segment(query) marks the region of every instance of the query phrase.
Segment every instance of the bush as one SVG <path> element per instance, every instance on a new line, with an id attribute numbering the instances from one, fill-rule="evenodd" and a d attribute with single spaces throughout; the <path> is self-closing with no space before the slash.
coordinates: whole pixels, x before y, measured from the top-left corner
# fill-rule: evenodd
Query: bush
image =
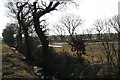
<path id="1" fill-rule="evenodd" d="M 2 34 L 3 38 L 3 41 L 9 45 L 10 46 L 14 46 L 15 39 L 14 38 L 14 31 L 13 26 L 15 25 L 11 24 L 8 24 L 5 29 L 4 29 Z"/>

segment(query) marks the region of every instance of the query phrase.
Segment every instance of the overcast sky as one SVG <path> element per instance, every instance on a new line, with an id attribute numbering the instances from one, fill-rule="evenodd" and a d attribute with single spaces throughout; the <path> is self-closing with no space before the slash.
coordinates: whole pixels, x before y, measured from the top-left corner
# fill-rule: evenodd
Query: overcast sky
<path id="1" fill-rule="evenodd" d="M 120 0 L 81 0 L 80 3 L 79 7 L 77 8 L 76 8 L 73 6 L 69 6 L 69 9 L 58 12 L 54 11 L 56 12 L 52 12 L 52 14 L 46 14 L 51 17 L 47 20 L 50 22 L 51 22 L 55 23 L 57 20 L 58 19 L 61 17 L 60 15 L 68 13 L 73 13 L 80 16 L 80 17 L 84 19 L 84 24 L 81 26 L 83 26 L 81 30 L 84 28 L 89 28 L 93 27 L 93 23 L 96 19 L 100 19 L 109 18 L 113 16 L 118 14 L 118 3 Z M 6 10 L 4 6 L 4 0 L 2 0 L 0 3 L 0 38 L 2 35 L 2 31 L 4 27 L 5 29 L 6 24 L 9 22 L 11 22 L 9 18 L 7 16 Z M 54 34 L 51 30 L 50 34 Z M 51 26 L 54 24 L 49 25 Z"/>

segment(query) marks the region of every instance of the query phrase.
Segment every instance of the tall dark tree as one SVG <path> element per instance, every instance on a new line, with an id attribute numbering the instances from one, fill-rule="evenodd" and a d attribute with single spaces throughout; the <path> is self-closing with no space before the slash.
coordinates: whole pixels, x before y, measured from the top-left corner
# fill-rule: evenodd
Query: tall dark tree
<path id="1" fill-rule="evenodd" d="M 32 7 L 33 11 L 33 14 L 32 12 L 34 27 L 36 32 L 38 36 L 40 41 L 41 41 L 42 47 L 43 57 L 42 58 L 43 62 L 42 60 L 42 66 L 44 69 L 44 75 L 45 77 L 53 74 L 51 73 L 47 73 L 50 72 L 55 72 L 50 70 L 53 69 L 48 67 L 52 62 L 49 61 L 51 61 L 50 56 L 51 55 L 49 49 L 49 45 L 48 47 L 49 41 L 48 42 L 47 38 L 45 34 L 45 30 L 43 30 L 41 25 L 40 24 L 40 18 L 44 15 L 51 12 L 52 11 L 56 9 L 56 7 L 61 3 L 57 2 L 50 2 L 48 6 L 43 4 L 42 5 L 46 8 L 40 7 L 38 2 L 34 2 L 33 5 L 33 9 Z"/>
<path id="2" fill-rule="evenodd" d="M 28 31 L 28 27 L 32 25 L 32 19 L 30 14 L 31 10 L 29 8 L 28 2 L 23 3 L 22 1 L 21 3 L 19 2 L 17 3 L 16 4 L 18 10 L 17 17 L 17 18 L 19 25 L 22 27 L 25 39 L 25 54 L 28 59 L 29 60 L 33 59 L 30 57 L 32 57 L 31 52 L 30 37 Z"/>
<path id="3" fill-rule="evenodd" d="M 13 2 L 8 2 L 6 5 L 6 6 L 9 10 L 8 16 L 14 20 L 15 20 L 15 23 L 17 21 L 18 26 L 15 39 L 16 39 L 16 45 L 15 46 L 18 51 L 22 53 L 23 50 L 21 50 L 23 42 L 22 39 L 22 33 L 23 35 L 22 27 L 18 24 L 17 17 L 18 11 L 16 5 L 17 2 L 15 1 Z"/>
<path id="4" fill-rule="evenodd" d="M 8 7 L 11 11 L 13 15 L 14 13 L 15 19 L 16 17 L 18 24 L 19 22 L 19 28 L 17 37 L 20 37 L 17 39 L 21 39 L 22 38 L 21 29 L 22 29 L 24 35 L 25 43 L 25 48 L 24 52 L 27 59 L 30 60 L 32 59 L 31 56 L 32 58 L 31 54 L 31 50 L 30 39 L 28 31 L 28 27 L 32 25 L 32 21 L 31 10 L 29 7 L 28 2 L 10 2 L 8 5 Z"/>
<path id="5" fill-rule="evenodd" d="M 48 6 L 44 5 L 47 7 L 43 8 L 42 8 L 38 6 L 38 2 L 34 2 L 33 5 L 33 21 L 35 30 L 42 44 L 43 54 L 45 54 L 45 55 L 49 53 L 48 45 L 49 43 L 45 34 L 43 33 L 46 31 L 42 30 L 40 23 L 40 20 L 39 20 L 41 17 L 47 13 L 49 13 L 54 10 L 56 9 L 56 8 L 60 3 L 59 2 L 53 3 L 55 2 L 50 2 Z"/>

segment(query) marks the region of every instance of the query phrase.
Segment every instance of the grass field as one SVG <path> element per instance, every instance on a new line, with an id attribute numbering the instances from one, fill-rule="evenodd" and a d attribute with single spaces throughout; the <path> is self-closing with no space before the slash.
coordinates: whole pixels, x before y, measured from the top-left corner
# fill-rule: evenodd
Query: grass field
<path id="1" fill-rule="evenodd" d="M 90 58 L 88 59 L 99 60 L 99 62 L 102 58 L 105 62 L 106 60 L 106 56 L 104 52 L 103 51 L 104 49 L 102 44 L 100 43 L 85 43 L 86 47 L 86 53 L 85 57 Z M 75 53 L 71 51 L 71 46 L 67 45 L 69 44 L 65 44 L 61 46 L 64 46 L 62 47 L 57 47 L 53 48 L 56 52 L 60 52 L 65 51 L 71 54 L 75 54 Z M 116 43 L 115 46 L 116 50 L 118 47 L 118 46 Z M 54 44 L 54 43 L 53 42 L 53 44 Z M 86 55 L 87 55 L 87 56 L 86 57 Z M 93 57 L 94 57 L 94 58 L 93 59 Z"/>

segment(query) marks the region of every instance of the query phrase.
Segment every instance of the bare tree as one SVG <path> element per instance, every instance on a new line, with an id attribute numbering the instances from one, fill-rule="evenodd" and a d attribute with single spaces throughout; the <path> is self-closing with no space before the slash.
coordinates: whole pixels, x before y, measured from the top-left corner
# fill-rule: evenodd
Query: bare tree
<path id="1" fill-rule="evenodd" d="M 77 16 L 70 14 L 69 15 L 65 15 L 61 20 L 61 23 L 66 29 L 70 35 L 71 39 L 75 38 L 74 34 L 75 35 L 76 28 L 77 30 L 78 26 L 79 28 L 82 23 L 82 19 Z"/>
<path id="2" fill-rule="evenodd" d="M 42 8 L 37 1 L 35 2 L 34 2 L 32 7 L 33 13 L 32 12 L 33 17 L 33 21 L 35 30 L 42 44 L 43 52 L 44 54 L 48 54 L 49 53 L 48 46 L 49 43 L 45 34 L 43 33 L 46 31 L 42 30 L 42 29 L 40 25 L 40 20 L 39 22 L 40 17 L 41 17 L 47 13 L 49 13 L 51 11 L 55 10 L 56 8 L 60 3 L 58 2 L 52 3 L 54 2 L 50 2 L 48 6 L 47 5 L 43 3 L 43 0 L 42 3 Z M 46 8 L 43 8 L 44 7 Z"/>
<path id="3" fill-rule="evenodd" d="M 30 7 L 28 4 L 28 2 L 10 2 L 9 4 L 8 2 L 8 7 L 16 18 L 18 22 L 20 27 L 18 28 L 20 28 L 18 32 L 18 36 L 20 40 L 22 37 L 20 36 L 22 35 L 21 32 L 22 29 L 24 34 L 25 40 L 25 53 L 27 59 L 28 57 L 28 61 L 29 60 L 33 59 L 30 57 L 32 57 L 31 54 L 31 50 L 30 46 L 31 48 L 30 41 L 28 30 L 28 27 L 32 25 L 32 21 L 31 10 L 29 7 Z"/>
<path id="4" fill-rule="evenodd" d="M 75 32 L 77 28 L 79 28 L 80 27 L 82 23 L 82 19 L 77 16 L 73 15 L 74 14 L 70 14 L 68 15 L 64 15 L 66 16 L 62 17 L 61 22 L 61 24 L 66 30 L 69 34 L 70 36 L 70 41 L 68 41 L 68 45 L 72 46 L 71 47 L 71 51 L 75 52 L 77 54 L 74 54 L 78 57 L 77 58 L 81 64 L 83 63 L 84 65 L 84 60 L 81 59 L 83 59 L 82 56 L 83 55 L 87 54 L 85 52 L 85 45 L 83 40 L 77 36 Z"/>
<path id="5" fill-rule="evenodd" d="M 18 25 L 17 16 L 18 11 L 16 5 L 17 1 L 12 1 L 14 2 L 8 2 L 6 5 L 6 6 L 9 10 L 8 16 L 13 19 L 15 20 L 13 21 L 16 21 Z M 14 46 L 18 49 L 17 50 L 21 52 L 22 38 L 23 30 L 22 32 L 22 28 L 19 24 L 18 27 L 16 34 L 16 46 Z"/>
<path id="6" fill-rule="evenodd" d="M 115 60 L 117 57 L 116 45 L 114 41 L 114 36 L 111 36 L 111 28 L 108 24 L 107 20 L 103 20 L 105 21 L 100 22 L 102 21 L 98 22 L 96 22 L 98 23 L 94 25 L 98 28 L 96 28 L 99 34 L 99 39 L 102 40 L 101 44 L 99 44 L 99 49 L 100 49 L 102 53 L 104 53 L 105 56 L 107 61 L 107 68 L 105 69 L 107 72 L 106 74 L 105 72 L 103 76 L 106 77 L 111 77 L 115 76 L 116 72 L 117 72 L 116 67 L 116 62 L 115 61 L 117 60 Z M 103 33 L 104 30 L 104 35 Z"/>
<path id="7" fill-rule="evenodd" d="M 54 27 L 56 31 L 55 32 L 54 30 L 55 34 L 59 35 L 59 36 L 62 42 L 63 40 L 65 35 L 65 31 L 63 27 L 61 26 L 63 25 L 54 25 Z"/>
<path id="8" fill-rule="evenodd" d="M 114 36 L 111 36 L 111 30 L 110 26 L 106 25 L 105 28 L 106 26 L 106 34 L 104 34 L 103 38 L 104 42 L 103 40 L 102 45 L 103 49 L 102 50 L 105 55 L 107 59 L 107 70 L 108 74 L 107 72 L 107 77 L 113 77 L 113 75 L 110 74 L 113 73 L 114 73 L 114 77 L 115 76 L 117 75 L 115 75 L 117 71 L 116 68 L 116 60 L 114 59 L 117 59 L 117 52 L 116 45 L 114 40 Z"/>
<path id="9" fill-rule="evenodd" d="M 49 53 L 51 53 L 49 50 L 49 45 L 48 47 L 49 43 L 49 42 L 45 33 L 47 31 L 42 28 L 46 26 L 45 25 L 41 25 L 41 20 L 40 22 L 41 17 L 48 13 L 50 13 L 52 11 L 56 10 L 56 7 L 61 3 L 57 2 L 49 2 L 49 4 L 48 5 L 41 0 L 41 3 L 40 3 L 36 0 L 36 1 L 32 3 L 30 9 L 31 7 L 32 12 L 33 20 L 35 31 L 36 32 L 39 39 L 42 45 L 42 54 L 43 52 L 42 57 L 42 63 L 39 64 L 40 66 L 41 64 L 44 69 L 44 75 L 45 79 L 46 77 L 52 75 L 54 73 L 52 70 L 53 73 L 48 73 L 52 71 L 50 70 L 52 69 L 48 66 L 53 63 L 51 62 L 49 61 L 51 61 L 51 57 L 49 56 L 53 56 Z"/>
<path id="10" fill-rule="evenodd" d="M 33 15 L 33 21 L 35 30 L 38 36 L 40 41 L 41 41 L 42 46 L 43 58 L 42 56 L 43 60 L 43 65 L 42 65 L 44 69 L 45 71 L 46 69 L 45 73 L 46 75 L 46 71 L 49 70 L 47 66 L 48 66 L 50 60 L 51 60 L 49 56 L 51 55 L 49 49 L 49 45 L 48 47 L 49 42 L 46 35 L 45 34 L 45 30 L 43 30 L 40 24 L 40 18 L 46 14 L 51 12 L 52 11 L 56 10 L 58 6 L 59 4 L 60 6 L 60 2 L 55 1 L 57 2 L 49 2 L 49 4 L 48 5 L 41 0 L 41 4 L 38 3 L 37 0 L 31 5 L 31 9 L 33 10 L 32 17 Z"/>
<path id="11" fill-rule="evenodd" d="M 118 16 L 115 16 L 110 19 L 108 21 L 109 26 L 110 26 L 116 30 L 118 32 L 120 32 L 120 20 Z"/>
<path id="12" fill-rule="evenodd" d="M 109 18 L 108 24 L 117 31 L 118 35 L 118 61 L 117 59 L 118 63 L 118 71 L 119 69 L 118 74 L 118 78 L 120 78 L 119 73 L 120 75 L 120 17 L 119 16 L 116 16 L 112 17 L 110 20 Z"/>
<path id="13" fill-rule="evenodd" d="M 98 33 L 98 39 L 101 39 L 101 36 L 104 31 L 104 21 L 102 20 L 96 20 L 94 24 L 92 25 L 94 25 L 96 30 Z"/>

